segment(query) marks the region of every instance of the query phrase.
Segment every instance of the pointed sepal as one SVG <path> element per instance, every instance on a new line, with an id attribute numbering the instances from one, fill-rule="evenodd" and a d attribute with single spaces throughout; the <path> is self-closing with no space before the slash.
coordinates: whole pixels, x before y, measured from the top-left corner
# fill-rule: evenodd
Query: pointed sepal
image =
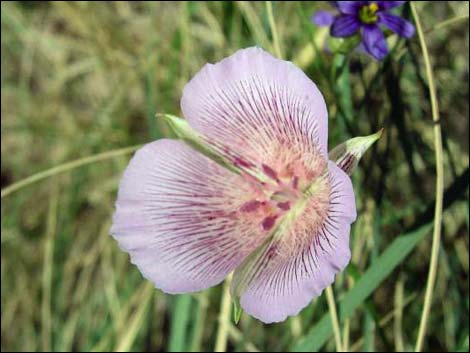
<path id="1" fill-rule="evenodd" d="M 235 325 L 238 325 L 239 322 L 243 311 L 238 301 L 233 301 L 233 318 Z"/>
<path id="2" fill-rule="evenodd" d="M 374 134 L 366 136 L 356 137 L 349 140 L 339 145 L 332 150 L 329 154 L 329 159 L 336 163 L 341 169 L 349 175 L 354 171 L 363 155 L 382 135 L 384 129 L 382 129 Z"/>
<path id="3" fill-rule="evenodd" d="M 157 114 L 157 117 L 163 118 L 170 128 L 176 137 L 186 143 L 199 152 L 223 167 L 235 173 L 239 174 L 241 173 L 240 169 L 214 148 L 206 139 L 206 138 L 196 131 L 188 124 L 186 120 L 169 114 Z"/>

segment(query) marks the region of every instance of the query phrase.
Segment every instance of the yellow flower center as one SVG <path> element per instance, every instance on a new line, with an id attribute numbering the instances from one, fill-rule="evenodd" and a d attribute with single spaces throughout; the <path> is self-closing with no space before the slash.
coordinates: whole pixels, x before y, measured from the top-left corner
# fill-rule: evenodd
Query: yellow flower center
<path id="1" fill-rule="evenodd" d="M 376 23 L 378 20 L 377 11 L 379 10 L 379 6 L 375 3 L 371 3 L 371 4 L 363 6 L 359 11 L 359 17 L 362 22 L 368 24 Z"/>

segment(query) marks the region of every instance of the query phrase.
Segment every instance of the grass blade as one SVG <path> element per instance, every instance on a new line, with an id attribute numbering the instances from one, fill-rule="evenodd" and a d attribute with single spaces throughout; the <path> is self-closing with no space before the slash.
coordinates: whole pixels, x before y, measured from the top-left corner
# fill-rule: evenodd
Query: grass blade
<path id="1" fill-rule="evenodd" d="M 379 256 L 371 267 L 365 272 L 352 289 L 348 291 L 339 305 L 340 311 L 340 320 L 342 321 L 351 316 L 354 312 L 382 282 L 405 258 L 428 233 L 430 229 L 430 225 L 426 225 L 407 235 L 402 236 L 397 239 Z M 329 313 L 326 313 L 314 327 L 309 332 L 306 336 L 295 344 L 292 351 L 302 352 L 303 351 L 317 351 L 323 346 L 333 333 L 331 319 Z"/>
<path id="2" fill-rule="evenodd" d="M 192 299 L 190 295 L 184 294 L 186 295 L 180 295 L 176 297 L 175 304 L 172 316 L 171 331 L 169 345 L 169 352 L 182 352 L 186 351 L 187 333 L 188 324 L 190 316 L 189 314 L 191 305 L 191 301 Z"/>
<path id="3" fill-rule="evenodd" d="M 129 325 L 125 331 L 126 333 L 121 339 L 118 343 L 115 349 L 115 352 L 125 352 L 130 351 L 135 340 L 142 328 L 146 324 L 145 317 L 148 312 L 148 308 L 150 304 L 154 294 L 155 290 L 151 282 L 147 282 L 141 296 L 141 300 L 137 310 L 130 319 Z"/>

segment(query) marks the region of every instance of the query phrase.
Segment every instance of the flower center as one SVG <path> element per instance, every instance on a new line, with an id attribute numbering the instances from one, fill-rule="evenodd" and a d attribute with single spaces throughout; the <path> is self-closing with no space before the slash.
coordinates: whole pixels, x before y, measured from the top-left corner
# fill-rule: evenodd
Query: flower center
<path id="1" fill-rule="evenodd" d="M 379 7 L 376 3 L 372 3 L 368 5 L 366 5 L 361 7 L 359 11 L 359 18 L 363 23 L 368 24 L 372 24 L 377 22 L 378 20 L 377 12 L 379 8 Z"/>
<path id="2" fill-rule="evenodd" d="M 270 231 L 282 217 L 288 213 L 299 204 L 302 205 L 300 200 L 304 200 L 311 198 L 314 194 L 317 202 L 312 202 L 317 206 L 313 214 L 324 214 L 327 210 L 322 199 L 329 198 L 329 183 L 324 177 L 324 173 L 313 175 L 306 170 L 301 164 L 292 164 L 281 169 L 271 167 L 263 163 L 260 169 L 267 178 L 266 182 L 260 182 L 247 175 L 244 176 L 251 186 L 252 190 L 252 195 L 251 199 L 240 206 L 239 211 L 259 225 L 262 231 Z M 324 170 L 324 164 L 320 164 L 318 170 Z"/>

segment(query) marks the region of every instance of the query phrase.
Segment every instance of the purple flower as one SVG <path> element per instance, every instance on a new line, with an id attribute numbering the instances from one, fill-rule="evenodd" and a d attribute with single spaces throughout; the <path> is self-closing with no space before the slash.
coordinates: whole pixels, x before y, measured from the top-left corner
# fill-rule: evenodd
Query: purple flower
<path id="1" fill-rule="evenodd" d="M 289 315 L 295 315 L 334 280 L 335 274 L 343 270 L 350 259 L 349 239 L 350 225 L 356 218 L 355 200 L 351 181 L 348 174 L 367 147 L 359 139 L 339 146 L 329 158 L 327 151 L 328 118 L 324 99 L 317 87 L 302 71 L 291 63 L 277 59 L 259 48 L 249 48 L 240 51 L 216 64 L 208 64 L 184 87 L 181 108 L 186 120 L 167 115 L 168 121 L 181 141 L 164 139 L 145 145 L 130 161 L 120 184 L 111 233 L 146 278 L 168 294 L 199 291 L 218 284 L 233 271 L 232 295 L 246 312 L 266 323 L 282 321 Z"/>
<path id="2" fill-rule="evenodd" d="M 333 37 L 348 37 L 353 35 L 360 31 L 362 35 L 362 42 L 364 50 L 376 59 L 381 60 L 387 55 L 388 50 L 386 41 L 380 27 L 382 25 L 404 38 L 411 38 L 415 32 L 414 26 L 406 20 L 398 16 L 389 13 L 389 10 L 401 5 L 406 1 L 335 1 L 334 6 L 339 10 L 339 14 L 335 16 L 331 13 L 327 11 L 317 11 L 312 18 L 313 22 L 319 26 L 330 26 L 330 32 Z"/>

